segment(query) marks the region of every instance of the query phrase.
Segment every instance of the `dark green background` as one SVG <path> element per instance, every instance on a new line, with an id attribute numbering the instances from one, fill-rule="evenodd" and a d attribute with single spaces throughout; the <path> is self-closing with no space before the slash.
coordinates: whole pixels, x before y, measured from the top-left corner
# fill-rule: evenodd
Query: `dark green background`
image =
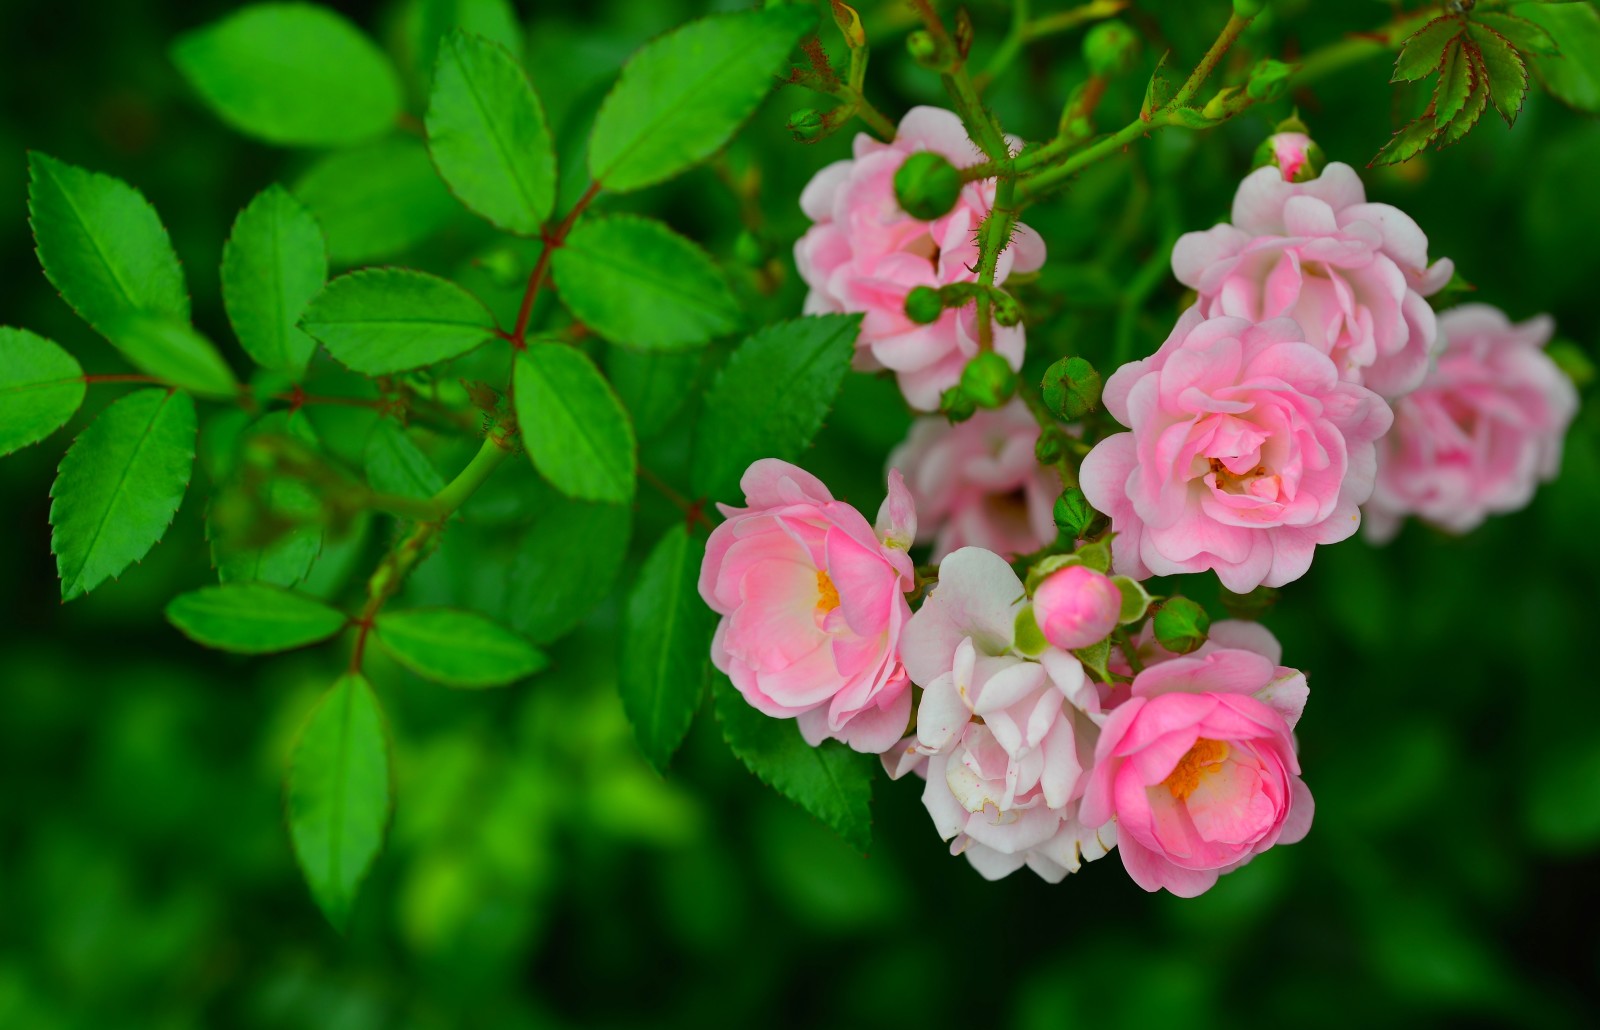
<path id="1" fill-rule="evenodd" d="M 452 694 L 378 664 L 373 675 L 395 731 L 398 802 L 390 844 L 362 893 L 347 940 L 329 930 L 302 887 L 281 821 L 281 776 L 295 729 L 345 658 L 340 646 L 252 662 L 201 652 L 159 618 L 166 599 L 209 578 L 200 524 L 210 485 L 199 475 L 167 540 L 117 582 L 63 608 L 48 547 L 48 484 L 68 434 L 0 462 L 0 1026 L 466 1026 L 788 1024 L 1076 1026 L 1593 1023 L 1588 997 L 1600 975 L 1600 699 L 1595 668 L 1600 421 L 1587 409 L 1570 435 L 1564 475 L 1526 511 L 1456 540 L 1414 526 L 1381 551 L 1356 540 L 1325 550 L 1267 620 L 1315 686 L 1299 738 L 1318 817 L 1306 842 L 1268 854 L 1193 902 L 1140 892 L 1112 857 L 1053 887 L 1024 872 L 992 885 L 945 852 L 910 783 L 877 784 L 874 852 L 865 860 L 747 774 L 729 755 L 707 710 L 664 781 L 638 755 L 615 693 L 615 596 L 557 648 L 553 671 L 509 692 Z M 61 341 L 94 373 L 124 368 L 56 297 L 35 266 L 26 224 L 24 149 L 33 147 L 136 183 L 163 214 L 185 263 L 200 327 L 226 342 L 215 269 L 231 218 L 267 182 L 294 178 L 312 158 L 235 137 L 193 101 L 163 55 L 172 36 L 229 10 L 227 3 L 5 1 L 0 13 L 0 317 Z M 1512 132 L 1490 114 L 1464 145 L 1367 177 L 1373 197 L 1403 206 L 1487 301 L 1519 318 L 1550 310 L 1564 335 L 1594 353 L 1600 128 L 1536 94 Z M 1181 288 L 1163 273 L 1142 305 L 1122 301 L 1140 266 L 1163 263 L 1172 234 L 1215 222 L 1282 103 L 1206 135 L 1171 131 L 1084 175 L 1072 191 L 1026 215 L 1051 247 L 1043 278 L 1025 290 L 1033 365 L 1070 350 L 1108 364 L 1119 329 L 1140 352 L 1154 347 L 1177 312 Z M 802 294 L 787 249 L 804 227 L 795 199 L 811 172 L 848 151 L 848 133 L 808 148 L 789 141 L 786 115 L 820 99 L 787 89 L 765 108 L 722 163 L 736 179 L 755 169 L 764 221 L 741 243 L 740 206 L 707 168 L 612 205 L 655 212 L 726 260 L 756 323 L 794 314 Z M 589 114 L 628 52 L 709 6 L 684 0 L 523 1 L 530 69 L 569 159 Z M 881 460 L 908 424 L 891 384 L 855 376 L 807 465 L 870 513 L 882 495 Z M 504 585 L 504 532 L 536 485 L 522 465 L 501 472 L 456 542 L 420 570 L 411 599 L 476 605 Z M 1380 56 L 1294 96 L 1329 157 L 1362 166 L 1418 101 L 1395 92 Z M 1131 118 L 1156 53 L 1188 68 L 1226 18 L 1227 3 L 1143 3 L 1128 18 L 1149 40 L 1141 65 L 1103 104 L 1102 128 Z M 991 94 L 1007 129 L 1041 139 L 1082 70 L 1075 33 L 1036 45 Z M 1277 1 L 1246 42 L 1287 56 L 1382 22 L 1387 4 Z M 892 118 L 914 102 L 938 102 L 937 83 L 903 56 L 909 9 L 893 1 L 861 5 L 876 44 L 870 92 Z M 452 209 L 443 228 L 402 262 L 454 273 L 494 242 L 466 212 Z M 693 405 L 645 447 L 644 462 L 681 486 Z M 651 493 L 637 512 L 630 564 L 676 515 Z M 973 0 L 979 65 L 1007 23 L 1003 4 Z M 337 5 L 382 36 L 390 7 Z M 365 429 L 331 419 L 321 428 L 336 450 Z M 772 257 L 775 291 L 763 294 L 751 258 Z M 94 387 L 76 428 L 122 387 Z M 369 564 L 389 535 L 380 524 L 363 546 Z"/>

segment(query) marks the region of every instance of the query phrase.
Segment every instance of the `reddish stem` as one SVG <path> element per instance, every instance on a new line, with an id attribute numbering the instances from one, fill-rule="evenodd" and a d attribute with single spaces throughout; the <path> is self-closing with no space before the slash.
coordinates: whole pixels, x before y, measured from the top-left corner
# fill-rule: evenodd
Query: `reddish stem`
<path id="1" fill-rule="evenodd" d="M 546 273 L 553 252 L 561 246 L 576 220 L 600 191 L 602 187 L 599 182 L 594 182 L 553 231 L 543 236 L 544 248 L 530 276 L 511 336 L 510 342 L 515 349 L 523 349 L 526 345 L 526 334 L 534 303 Z"/>

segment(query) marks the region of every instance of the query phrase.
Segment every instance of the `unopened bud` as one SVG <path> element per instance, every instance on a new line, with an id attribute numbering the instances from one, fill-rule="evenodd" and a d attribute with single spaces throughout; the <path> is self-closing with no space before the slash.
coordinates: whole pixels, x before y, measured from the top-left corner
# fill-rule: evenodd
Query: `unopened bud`
<path id="1" fill-rule="evenodd" d="M 894 184 L 896 199 L 902 209 L 912 217 L 924 221 L 931 221 L 948 213 L 956 205 L 962 186 L 961 173 L 942 155 L 928 151 L 919 151 L 908 156 L 895 173 Z"/>
<path id="2" fill-rule="evenodd" d="M 1325 162 L 1321 148 L 1303 132 L 1278 132 L 1268 138 L 1257 149 L 1254 162 L 1255 168 L 1270 165 L 1278 167 L 1284 180 L 1288 182 L 1301 182 L 1316 178 Z"/>
<path id="3" fill-rule="evenodd" d="M 798 142 L 814 142 L 822 138 L 826 131 L 826 123 L 821 113 L 812 108 L 802 108 L 792 113 L 788 121 L 788 127 Z"/>
<path id="4" fill-rule="evenodd" d="M 855 9 L 839 0 L 832 0 L 831 6 L 835 22 L 844 38 L 847 46 L 853 50 L 865 46 L 867 41 L 860 17 Z"/>
<path id="5" fill-rule="evenodd" d="M 1042 392 L 1045 403 L 1057 416 L 1069 421 L 1078 419 L 1098 406 L 1102 388 L 1101 377 L 1089 362 L 1079 356 L 1057 360 L 1046 370 L 1042 382 Z"/>
<path id="6" fill-rule="evenodd" d="M 1066 453 L 1066 435 L 1059 426 L 1047 426 L 1042 429 L 1036 442 L 1035 449 L 1036 460 L 1042 465 L 1053 465 L 1062 459 Z"/>
<path id="7" fill-rule="evenodd" d="M 1060 532 L 1075 541 L 1084 537 L 1098 514 L 1088 501 L 1081 488 L 1074 487 L 1062 493 L 1055 502 L 1053 513 L 1054 522 Z"/>
<path id="8" fill-rule="evenodd" d="M 907 317 L 915 323 L 924 325 L 934 323 L 941 317 L 944 306 L 938 290 L 927 286 L 919 286 L 912 289 L 907 295 L 904 308 Z"/>
<path id="9" fill-rule="evenodd" d="M 959 423 L 970 419 L 976 413 L 976 405 L 959 385 L 948 389 L 941 395 L 940 412 L 952 423 Z"/>
<path id="10" fill-rule="evenodd" d="M 1004 405 L 1017 390 L 1017 376 L 1006 359 L 997 353 L 990 351 L 980 353 L 970 360 L 963 370 L 961 378 L 961 389 L 978 407 L 997 409 Z"/>
<path id="11" fill-rule="evenodd" d="M 1167 650 L 1177 654 L 1187 654 L 1196 650 L 1204 644 L 1210 625 L 1209 616 L 1198 603 L 1183 597 L 1173 597 L 1161 605 L 1154 616 L 1153 625 L 1157 640 Z"/>
<path id="12" fill-rule="evenodd" d="M 953 54 L 948 53 L 931 34 L 925 30 L 915 30 L 907 36 L 907 48 L 910 55 L 919 65 L 937 71 L 942 71 L 953 61 Z"/>
<path id="13" fill-rule="evenodd" d="M 1083 45 L 1083 51 L 1086 62 L 1092 74 L 1109 77 L 1129 71 L 1137 60 L 1139 48 L 1139 38 L 1126 24 L 1115 20 L 1098 23 L 1085 34 Z"/>
<path id="14" fill-rule="evenodd" d="M 1122 605 L 1122 593 L 1107 575 L 1080 564 L 1066 567 L 1051 574 L 1039 584 L 1034 594 L 1034 615 L 1045 638 L 1052 644 L 1065 650 L 1076 650 L 1088 647 L 1105 639 L 1117 625 Z"/>

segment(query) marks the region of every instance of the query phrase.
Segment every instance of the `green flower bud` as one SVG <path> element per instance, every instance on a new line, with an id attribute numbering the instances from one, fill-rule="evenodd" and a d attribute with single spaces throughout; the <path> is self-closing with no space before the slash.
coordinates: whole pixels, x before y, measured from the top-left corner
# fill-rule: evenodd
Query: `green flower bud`
<path id="1" fill-rule="evenodd" d="M 822 114 L 813 108 L 801 108 L 792 113 L 788 121 L 788 127 L 798 142 L 814 142 L 822 138 L 826 131 L 826 125 Z"/>
<path id="2" fill-rule="evenodd" d="M 1098 514 L 1088 501 L 1081 488 L 1074 487 L 1062 493 L 1057 499 L 1054 506 L 1053 517 L 1059 532 L 1069 537 L 1074 541 L 1085 536 Z"/>
<path id="3" fill-rule="evenodd" d="M 931 34 L 925 30 L 916 30 L 907 36 L 907 48 L 910 55 L 918 64 L 931 70 L 942 71 L 951 61 L 951 57 Z"/>
<path id="4" fill-rule="evenodd" d="M 976 406 L 971 399 L 960 386 L 948 388 L 941 396 L 940 412 L 952 423 L 959 423 L 971 418 L 976 413 Z"/>
<path id="5" fill-rule="evenodd" d="M 943 303 L 938 290 L 927 286 L 914 287 L 908 294 L 904 306 L 905 313 L 910 320 L 918 324 L 931 324 L 939 319 L 943 311 Z"/>
<path id="6" fill-rule="evenodd" d="M 1165 601 L 1156 612 L 1153 623 L 1157 640 L 1164 648 L 1177 654 L 1191 653 L 1204 644 L 1210 624 L 1209 616 L 1201 606 L 1192 600 L 1179 596 Z"/>
<path id="7" fill-rule="evenodd" d="M 1057 425 L 1042 428 L 1034 449 L 1036 460 L 1042 465 L 1052 465 L 1061 460 L 1066 452 L 1066 435 Z"/>
<path id="8" fill-rule="evenodd" d="M 1114 19 L 1097 24 L 1086 33 L 1083 44 L 1084 57 L 1092 74 L 1109 77 L 1129 71 L 1137 60 L 1139 48 L 1139 37 L 1125 24 Z"/>
<path id="9" fill-rule="evenodd" d="M 930 221 L 946 214 L 956 205 L 962 186 L 961 173 L 942 155 L 927 151 L 919 151 L 908 156 L 894 175 L 894 185 L 897 202 L 906 213 L 919 220 Z"/>
<path id="10" fill-rule="evenodd" d="M 1005 404 L 1015 393 L 1017 386 L 1017 376 L 1004 357 L 991 351 L 978 354 L 964 368 L 961 379 L 961 389 L 977 406 L 990 409 L 997 409 Z"/>
<path id="11" fill-rule="evenodd" d="M 1042 382 L 1043 397 L 1047 406 L 1060 417 L 1069 421 L 1078 419 L 1098 406 L 1102 387 L 1101 377 L 1089 362 L 1079 357 L 1069 357 L 1057 361 L 1046 370 Z"/>
<path id="12" fill-rule="evenodd" d="M 1290 65 L 1271 59 L 1263 59 L 1251 70 L 1246 87 L 1246 93 L 1252 100 L 1263 101 L 1271 101 L 1280 96 L 1286 89 L 1293 69 Z"/>

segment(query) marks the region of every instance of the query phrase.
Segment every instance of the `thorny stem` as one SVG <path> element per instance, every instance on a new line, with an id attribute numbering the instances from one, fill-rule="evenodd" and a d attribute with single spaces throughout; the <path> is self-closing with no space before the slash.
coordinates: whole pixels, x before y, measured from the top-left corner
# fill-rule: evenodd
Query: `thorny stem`
<path id="1" fill-rule="evenodd" d="M 1228 50 L 1251 21 L 1252 17 L 1243 17 L 1234 13 L 1210 48 L 1172 99 L 1169 106 L 1182 107 L 1190 103 Z"/>
<path id="2" fill-rule="evenodd" d="M 1016 181 L 1014 177 L 1004 177 L 997 180 L 994 204 L 980 227 L 978 281 L 981 287 L 994 288 L 999 255 L 1009 245 L 1015 222 L 1013 203 Z M 992 299 L 988 289 L 979 290 L 977 298 L 978 342 L 980 352 L 989 352 L 993 347 Z"/>

